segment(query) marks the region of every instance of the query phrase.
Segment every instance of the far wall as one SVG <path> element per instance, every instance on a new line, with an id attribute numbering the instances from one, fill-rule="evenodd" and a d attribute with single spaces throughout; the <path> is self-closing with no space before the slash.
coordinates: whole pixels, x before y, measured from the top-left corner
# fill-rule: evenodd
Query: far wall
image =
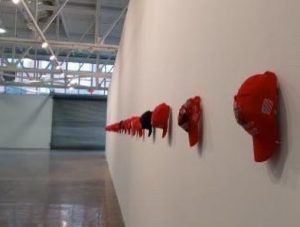
<path id="1" fill-rule="evenodd" d="M 52 108 L 53 102 L 51 96 L 33 96 L 29 95 L 25 96 L 12 96 L 0 95 L 0 148 L 29 148 L 48 149 L 50 146 L 51 135 L 52 119 Z"/>

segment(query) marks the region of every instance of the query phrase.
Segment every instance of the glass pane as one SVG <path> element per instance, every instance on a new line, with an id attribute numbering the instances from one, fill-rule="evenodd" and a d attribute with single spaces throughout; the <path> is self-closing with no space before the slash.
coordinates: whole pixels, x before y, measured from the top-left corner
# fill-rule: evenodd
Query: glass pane
<path id="1" fill-rule="evenodd" d="M 80 70 L 83 71 L 92 71 L 92 64 L 88 63 L 84 63 L 81 68 Z"/>
<path id="2" fill-rule="evenodd" d="M 24 58 L 22 61 L 25 68 L 34 68 L 34 60 L 28 58 Z"/>
<path id="3" fill-rule="evenodd" d="M 48 67 L 49 65 L 49 68 L 51 68 L 51 64 L 50 67 L 49 64 L 51 62 L 47 61 L 40 60 L 39 63 L 39 68 L 44 69 Z"/>
<path id="4" fill-rule="evenodd" d="M 72 71 L 76 70 L 75 71 L 79 69 L 79 63 L 72 62 L 68 62 L 68 70 L 74 70 Z"/>

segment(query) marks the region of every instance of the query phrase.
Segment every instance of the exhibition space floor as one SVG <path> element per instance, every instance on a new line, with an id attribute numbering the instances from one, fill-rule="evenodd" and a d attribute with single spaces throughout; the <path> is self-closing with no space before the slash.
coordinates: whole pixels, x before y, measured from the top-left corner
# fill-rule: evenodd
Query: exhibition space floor
<path id="1" fill-rule="evenodd" d="M 0 150 L 0 226 L 19 227 L 124 227 L 124 226 L 118 202 L 109 172 L 104 152 L 55 151 L 43 150 L 13 150 Z"/>

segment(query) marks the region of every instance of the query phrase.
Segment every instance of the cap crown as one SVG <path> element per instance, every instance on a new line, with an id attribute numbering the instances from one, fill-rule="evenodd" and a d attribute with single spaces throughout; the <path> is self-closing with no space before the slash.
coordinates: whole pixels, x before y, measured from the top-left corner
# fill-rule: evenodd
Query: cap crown
<path id="1" fill-rule="evenodd" d="M 150 111 L 146 111 L 145 113 L 141 115 L 140 120 L 142 127 L 142 129 L 148 129 L 149 131 L 148 136 L 150 136 L 152 132 L 152 127 L 151 122 L 152 112 Z"/>
<path id="2" fill-rule="evenodd" d="M 234 109 L 235 116 L 238 123 L 250 134 L 254 136 L 258 135 L 264 131 L 268 129 L 269 125 L 273 123 L 274 114 L 278 113 L 277 112 L 277 91 L 276 93 L 277 85 L 277 80 L 275 74 L 270 72 L 266 72 L 265 74 L 259 74 L 252 76 L 245 81 L 240 88 L 237 95 L 235 96 Z"/>
<path id="3" fill-rule="evenodd" d="M 186 131 L 189 135 L 189 140 L 190 146 L 193 146 L 199 142 L 200 124 L 201 114 L 202 110 L 200 105 L 201 99 L 199 96 L 195 96 L 195 97 L 188 99 L 181 107 L 179 111 L 178 120 L 178 125 Z"/>
<path id="4" fill-rule="evenodd" d="M 249 77 L 241 86 L 237 94 L 234 98 L 234 111 L 237 122 L 253 137 L 253 144 L 255 161 L 260 162 L 264 161 L 270 158 L 278 146 L 279 135 L 279 131 L 277 119 L 278 95 L 277 88 L 277 79 L 275 74 L 267 71 L 263 74 L 259 74 Z"/>
<path id="5" fill-rule="evenodd" d="M 159 105 L 153 110 L 151 121 L 152 125 L 152 126 L 156 128 L 160 128 L 163 129 L 163 137 L 166 135 L 168 126 L 168 122 L 170 114 L 170 108 L 167 104 L 163 103 Z"/>

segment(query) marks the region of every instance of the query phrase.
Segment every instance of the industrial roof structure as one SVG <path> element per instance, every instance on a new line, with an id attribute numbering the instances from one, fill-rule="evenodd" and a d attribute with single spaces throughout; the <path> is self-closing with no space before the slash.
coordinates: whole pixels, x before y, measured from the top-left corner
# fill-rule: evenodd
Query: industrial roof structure
<path id="1" fill-rule="evenodd" d="M 0 86 L 7 87 L 30 88 L 40 92 L 62 92 L 73 91 L 94 94 L 107 94 L 107 89 L 109 85 L 115 59 L 118 50 L 123 24 L 127 9 L 128 0 L 0 0 Z"/>

